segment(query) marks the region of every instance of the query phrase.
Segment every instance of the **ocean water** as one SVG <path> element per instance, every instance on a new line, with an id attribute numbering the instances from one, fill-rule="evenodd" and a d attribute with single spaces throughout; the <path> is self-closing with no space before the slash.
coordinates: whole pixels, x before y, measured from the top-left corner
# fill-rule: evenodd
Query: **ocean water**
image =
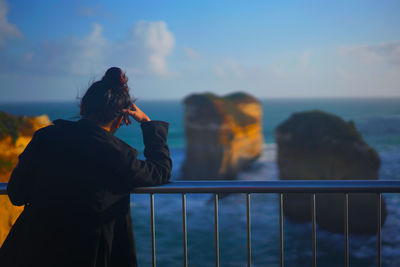
<path id="1" fill-rule="evenodd" d="M 382 162 L 379 179 L 400 180 L 400 99 L 263 99 L 263 128 L 265 139 L 263 154 L 249 169 L 239 175 L 239 179 L 250 180 L 276 180 L 279 176 L 276 164 L 276 147 L 274 137 L 274 129 L 294 112 L 317 109 L 336 114 L 347 120 L 353 120 L 364 138 L 379 154 Z M 276 194 L 253 194 L 251 202 L 252 238 L 252 266 L 279 266 L 278 204 Z M 211 194 L 187 194 L 188 233 L 188 250 L 189 266 L 214 266 L 213 204 Z M 156 216 L 156 249 L 158 266 L 183 266 L 181 200 L 180 195 L 155 195 Z M 220 199 L 220 266 L 246 266 L 246 223 L 245 196 L 241 194 L 233 194 Z M 183 104 L 179 101 L 140 101 L 136 102 L 154 120 L 164 120 L 170 123 L 168 140 L 174 165 L 172 179 L 177 179 L 185 154 L 185 145 L 183 123 Z M 284 249 L 286 266 L 311 266 L 311 223 L 297 224 L 284 220 Z M 382 230 L 382 266 L 400 266 L 400 194 L 385 194 L 388 211 L 387 220 Z M 131 205 L 139 266 L 151 266 L 151 250 L 149 206 L 149 195 L 132 195 Z M 76 120 L 79 113 L 78 103 L 72 102 L 66 103 L 0 103 L 0 110 L 19 115 L 37 115 L 46 114 L 53 120 L 59 118 Z M 343 235 L 329 233 L 317 227 L 317 264 L 324 267 L 343 266 L 344 256 L 344 244 Z M 349 240 L 350 252 L 350 265 L 361 267 L 376 266 L 376 236 L 351 236 Z M 141 134 L 138 123 L 120 129 L 116 135 L 142 152 L 143 147 Z"/>

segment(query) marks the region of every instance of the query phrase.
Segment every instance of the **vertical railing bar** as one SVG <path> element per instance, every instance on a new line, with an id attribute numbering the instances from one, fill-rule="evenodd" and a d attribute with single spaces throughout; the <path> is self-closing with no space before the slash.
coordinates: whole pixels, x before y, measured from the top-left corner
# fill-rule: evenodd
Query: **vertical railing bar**
<path id="1" fill-rule="evenodd" d="M 350 194 L 346 193 L 343 195 L 345 196 L 344 200 L 344 236 L 345 254 L 345 267 L 349 267 L 349 217 L 348 219 L 349 213 L 349 195 Z"/>
<path id="2" fill-rule="evenodd" d="M 219 237 L 218 212 L 218 194 L 215 194 L 214 203 L 214 226 L 215 244 L 215 266 L 218 267 L 219 267 Z"/>
<path id="3" fill-rule="evenodd" d="M 280 267 L 283 267 L 284 265 L 284 249 L 283 228 L 283 193 L 280 193 L 279 196 L 279 231 L 280 249 Z"/>
<path id="4" fill-rule="evenodd" d="M 312 262 L 313 262 L 312 266 L 315 267 L 316 267 L 316 194 L 312 194 L 312 258 L 313 256 Z"/>
<path id="5" fill-rule="evenodd" d="M 154 195 L 152 192 L 150 195 L 150 201 L 151 225 L 151 232 L 152 250 L 152 266 L 155 267 L 156 265 L 156 257 L 155 238 L 155 225 L 154 206 Z"/>
<path id="6" fill-rule="evenodd" d="M 250 201 L 250 195 L 251 194 L 247 193 L 246 204 L 247 223 L 247 263 L 248 267 L 251 267 L 251 220 Z"/>
<path id="7" fill-rule="evenodd" d="M 382 203 L 382 193 L 378 193 L 377 208 L 377 257 L 378 267 L 382 266 L 381 265 L 381 237 L 382 219 L 382 215 L 381 211 Z"/>
<path id="8" fill-rule="evenodd" d="M 187 225 L 186 206 L 186 195 L 184 192 L 182 195 L 182 214 L 183 238 L 183 245 L 184 267 L 186 267 L 188 266 L 187 259 Z"/>

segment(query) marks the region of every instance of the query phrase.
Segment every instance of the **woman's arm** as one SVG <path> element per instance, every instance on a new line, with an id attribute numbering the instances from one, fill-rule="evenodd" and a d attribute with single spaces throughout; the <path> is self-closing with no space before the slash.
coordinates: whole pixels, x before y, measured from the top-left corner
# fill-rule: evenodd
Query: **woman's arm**
<path id="1" fill-rule="evenodd" d="M 168 123 L 161 121 L 151 121 L 140 124 L 141 125 L 145 147 L 144 153 L 146 160 L 139 160 L 137 157 L 138 154 L 136 150 L 126 144 L 122 147 L 119 148 L 117 176 L 119 177 L 119 182 L 114 184 L 115 188 L 118 193 L 127 193 L 131 191 L 136 187 L 143 186 L 153 186 L 167 183 L 171 176 L 172 165 L 172 161 L 170 157 L 169 149 L 167 143 Z"/>
<path id="2" fill-rule="evenodd" d="M 153 173 L 151 180 L 146 178 L 139 181 L 139 186 L 150 186 L 163 184 L 167 183 L 171 175 L 172 165 L 172 161 L 170 157 L 169 149 L 167 143 L 167 137 L 169 124 L 165 122 L 161 121 L 150 121 L 141 124 L 143 135 L 143 139 L 145 146 L 144 154 L 146 158 L 147 167 L 149 171 Z"/>
<path id="3" fill-rule="evenodd" d="M 117 192 L 130 192 L 133 188 L 141 186 L 150 186 L 159 185 L 167 183 L 171 176 L 172 165 L 172 161 L 170 157 L 169 149 L 167 143 L 167 137 L 169 124 L 167 122 L 159 121 L 151 121 L 149 117 L 134 104 L 132 104 L 132 108 L 123 111 L 141 124 L 145 148 L 144 153 L 146 160 L 141 160 L 137 159 L 137 151 L 129 146 L 120 147 L 119 160 L 119 166 L 117 172 L 121 182 L 120 186 L 117 186 Z"/>

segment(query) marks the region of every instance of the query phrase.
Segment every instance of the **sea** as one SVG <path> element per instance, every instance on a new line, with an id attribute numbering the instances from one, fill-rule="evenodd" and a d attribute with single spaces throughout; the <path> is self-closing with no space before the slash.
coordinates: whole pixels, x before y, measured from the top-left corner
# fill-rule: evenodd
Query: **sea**
<path id="1" fill-rule="evenodd" d="M 261 100 L 263 107 L 263 130 L 265 141 L 262 155 L 250 168 L 240 173 L 238 179 L 247 180 L 277 180 L 279 176 L 276 160 L 277 145 L 275 144 L 274 131 L 277 126 L 296 112 L 311 110 L 322 110 L 353 121 L 366 142 L 378 152 L 381 159 L 380 179 L 389 180 L 400 180 L 400 98 L 380 99 L 267 99 Z M 279 266 L 279 241 L 278 198 L 276 194 L 251 194 L 251 228 L 252 266 Z M 214 233 L 214 207 L 211 194 L 187 194 L 188 266 L 195 267 L 215 266 Z M 231 194 L 219 199 L 220 247 L 220 266 L 247 266 L 246 227 L 246 199 L 244 194 Z M 157 266 L 179 267 L 183 264 L 181 196 L 176 194 L 170 195 L 155 195 L 156 253 Z M 173 161 L 173 180 L 179 179 L 181 166 L 185 158 L 184 107 L 182 101 L 146 101 L 140 99 L 135 103 L 154 120 L 162 120 L 170 123 L 168 141 Z M 284 258 L 285 266 L 312 266 L 312 258 L 311 223 L 293 223 L 284 219 Z M 150 220 L 150 197 L 145 194 L 133 194 L 131 198 L 131 207 L 139 266 L 151 266 L 152 258 Z M 383 194 L 387 203 L 388 217 L 382 229 L 382 266 L 393 267 L 400 266 L 400 194 Z M 70 120 L 79 120 L 79 102 L 0 103 L 0 110 L 17 115 L 39 115 L 46 114 L 53 120 L 60 118 Z M 344 266 L 344 235 L 331 233 L 317 227 L 317 265 L 325 267 Z M 368 235 L 356 236 L 350 235 L 349 240 L 350 266 L 359 267 L 377 266 L 377 235 Z M 143 146 L 140 126 L 135 123 L 129 126 L 123 126 L 115 135 L 139 150 L 142 158 Z"/>

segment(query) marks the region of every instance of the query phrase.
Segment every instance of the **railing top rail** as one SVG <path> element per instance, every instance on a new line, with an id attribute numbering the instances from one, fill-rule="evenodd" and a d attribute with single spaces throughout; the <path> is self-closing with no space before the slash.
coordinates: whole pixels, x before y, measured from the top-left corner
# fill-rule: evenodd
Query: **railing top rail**
<path id="1" fill-rule="evenodd" d="M 158 193 L 162 194 L 179 193 L 400 193 L 400 181 L 388 180 L 327 180 L 323 181 L 319 180 L 289 180 L 267 181 L 246 181 L 242 180 L 228 181 L 173 181 L 165 185 L 152 187 L 140 187 L 133 190 L 132 193 Z M 6 189 L 7 183 L 0 183 L 0 195 L 7 194 Z"/>
<path id="2" fill-rule="evenodd" d="M 176 181 L 162 186 L 154 187 L 148 187 L 136 188 L 132 193 L 291 193 L 342 193 L 346 192 L 381 193 L 400 193 L 400 181 L 369 180 L 325 181 L 295 180 L 281 180 L 277 181 Z"/>

